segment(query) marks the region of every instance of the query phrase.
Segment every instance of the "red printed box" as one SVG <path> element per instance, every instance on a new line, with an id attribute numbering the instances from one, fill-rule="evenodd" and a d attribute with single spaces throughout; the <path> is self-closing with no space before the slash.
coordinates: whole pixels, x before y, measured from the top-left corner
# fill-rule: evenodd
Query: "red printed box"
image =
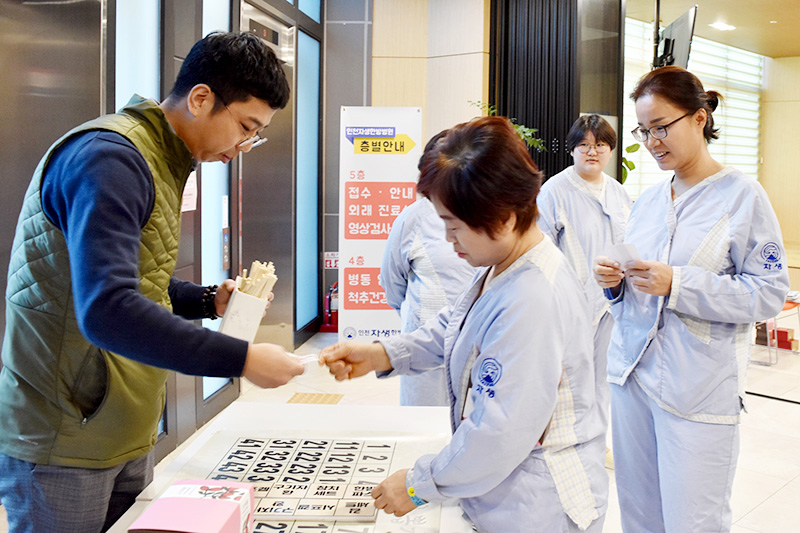
<path id="1" fill-rule="evenodd" d="M 385 292 L 379 282 L 380 268 L 344 268 L 344 299 L 339 301 L 348 310 L 376 310 L 391 309 L 386 300 Z"/>
<path id="2" fill-rule="evenodd" d="M 781 341 L 785 342 L 790 341 L 794 339 L 793 334 L 793 329 L 789 328 L 776 328 L 777 339 L 780 343 Z"/>
<path id="3" fill-rule="evenodd" d="M 786 350 L 797 351 L 798 349 L 798 339 L 787 340 L 783 341 L 778 339 L 777 344 L 778 348 Z"/>
<path id="4" fill-rule="evenodd" d="M 387 238 L 395 219 L 405 207 L 413 203 L 416 199 L 416 183 L 404 182 L 359 182 L 346 185 L 344 193 L 345 216 L 344 239 L 371 239 L 378 240 Z"/>

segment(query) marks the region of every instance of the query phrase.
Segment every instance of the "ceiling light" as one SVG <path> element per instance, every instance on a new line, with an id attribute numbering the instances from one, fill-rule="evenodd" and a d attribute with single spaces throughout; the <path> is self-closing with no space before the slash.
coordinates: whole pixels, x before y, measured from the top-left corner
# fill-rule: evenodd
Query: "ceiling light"
<path id="1" fill-rule="evenodd" d="M 721 22 L 717 22 L 708 25 L 711 27 L 721 31 L 727 31 L 734 30 L 736 26 L 729 25 L 725 23 Z"/>

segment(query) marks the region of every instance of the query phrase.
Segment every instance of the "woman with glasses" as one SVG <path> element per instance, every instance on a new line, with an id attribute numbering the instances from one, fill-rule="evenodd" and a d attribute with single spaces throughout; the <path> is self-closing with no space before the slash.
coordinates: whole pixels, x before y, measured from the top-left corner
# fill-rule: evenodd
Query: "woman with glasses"
<path id="1" fill-rule="evenodd" d="M 631 200 L 621 184 L 603 172 L 616 145 L 616 134 L 611 125 L 598 114 L 583 115 L 574 122 L 567 136 L 567 145 L 575 164 L 546 181 L 537 198 L 539 213 L 538 223 L 543 232 L 548 235 L 563 253 L 578 275 L 590 305 L 593 330 L 598 397 L 602 407 L 603 420 L 607 423 L 609 405 L 606 372 L 606 356 L 613 320 L 609 312 L 609 302 L 591 274 L 593 258 L 601 254 L 610 246 L 622 242 L 627 219 L 631 209 Z"/>
<path id="2" fill-rule="evenodd" d="M 594 275 L 611 300 L 615 323 L 608 354 L 608 371 L 611 390 L 615 472 L 624 531 L 679 532 L 730 531 L 732 520 L 730 498 L 739 447 L 738 429 L 753 322 L 775 316 L 782 308 L 789 284 L 780 228 L 765 191 L 754 179 L 713 159 L 707 145 L 719 136 L 712 117 L 721 96 L 715 91 L 705 91 L 698 78 L 682 68 L 671 66 L 657 69 L 642 77 L 632 93 L 639 125 L 632 134 L 647 148 L 662 170 L 673 171 L 669 179 L 648 189 L 635 203 L 626 228 L 625 243 L 634 245 L 641 259 L 623 264 L 607 256 L 595 259 Z"/>

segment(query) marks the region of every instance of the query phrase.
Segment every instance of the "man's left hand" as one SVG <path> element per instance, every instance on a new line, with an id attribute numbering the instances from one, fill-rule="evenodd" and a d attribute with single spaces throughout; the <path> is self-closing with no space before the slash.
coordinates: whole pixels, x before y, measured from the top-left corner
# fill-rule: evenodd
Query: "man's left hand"
<path id="1" fill-rule="evenodd" d="M 227 279 L 219 285 L 216 292 L 214 301 L 216 314 L 221 317 L 223 316 L 235 287 L 235 282 L 231 279 Z"/>

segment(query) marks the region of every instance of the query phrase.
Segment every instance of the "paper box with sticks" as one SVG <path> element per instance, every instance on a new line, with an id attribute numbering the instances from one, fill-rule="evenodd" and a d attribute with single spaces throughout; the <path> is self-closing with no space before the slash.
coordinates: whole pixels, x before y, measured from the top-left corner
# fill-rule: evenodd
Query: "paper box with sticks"
<path id="1" fill-rule="evenodd" d="M 253 343 L 267 305 L 269 295 L 277 279 L 274 267 L 272 263 L 265 264 L 258 261 L 253 261 L 249 275 L 245 269 L 242 276 L 236 278 L 236 288 L 232 294 L 219 328 L 219 332 Z"/>

